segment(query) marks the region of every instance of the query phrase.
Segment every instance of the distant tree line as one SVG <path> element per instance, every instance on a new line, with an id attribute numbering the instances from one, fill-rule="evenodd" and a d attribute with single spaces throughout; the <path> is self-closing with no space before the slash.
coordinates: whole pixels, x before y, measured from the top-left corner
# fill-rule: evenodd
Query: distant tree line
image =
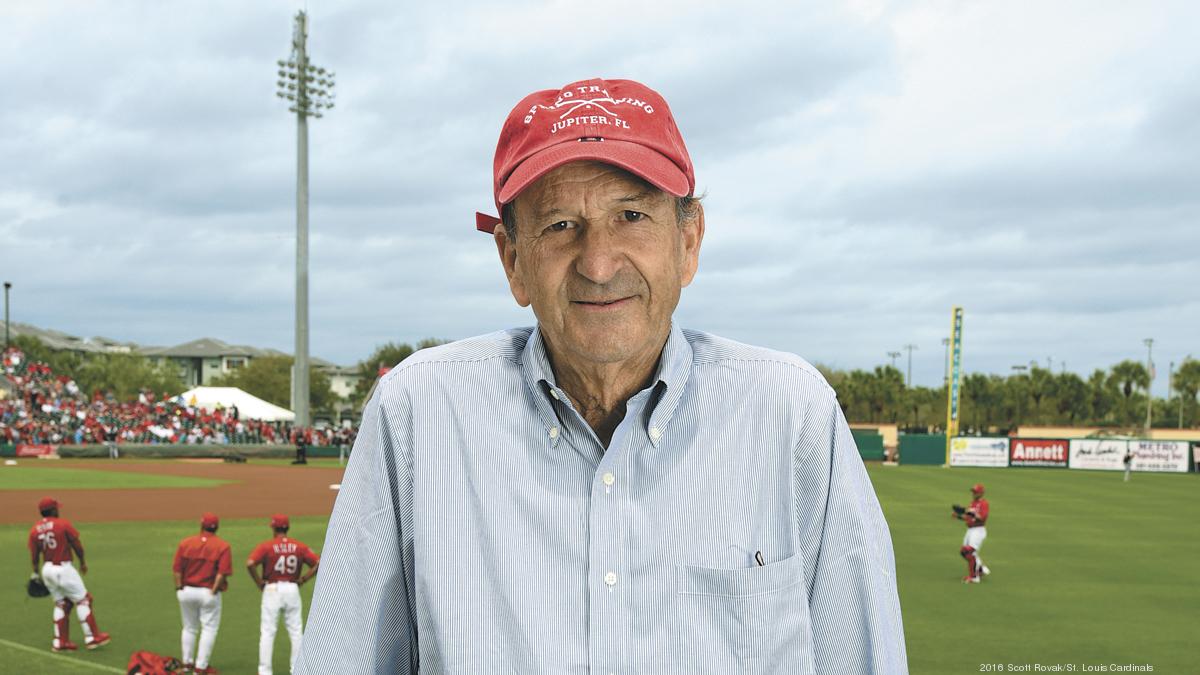
<path id="1" fill-rule="evenodd" d="M 74 380 L 81 391 L 90 397 L 95 393 L 111 393 L 117 400 L 132 400 L 143 390 L 151 390 L 158 394 L 166 392 L 174 395 L 183 391 L 183 382 L 177 369 L 168 365 L 156 366 L 141 354 L 103 353 L 84 353 L 54 350 L 34 336 L 18 335 L 11 338 L 13 345 L 19 348 L 30 361 L 46 363 L 56 375 L 66 376 Z"/>
<path id="2" fill-rule="evenodd" d="M 1142 362 L 1125 360 L 1106 370 L 1098 369 L 1085 379 L 1072 372 L 1056 372 L 1033 365 L 1026 371 L 1006 376 L 975 373 L 965 375 L 962 382 L 960 428 L 964 433 L 1006 433 L 1021 425 L 1105 426 L 1134 428 L 1144 426 L 1150 375 Z M 879 366 L 871 370 L 836 370 L 817 365 L 836 391 L 846 417 L 852 422 L 893 423 L 914 431 L 940 429 L 946 424 L 946 387 L 906 387 L 902 371 L 892 366 Z M 85 353 L 53 350 L 35 337 L 19 335 L 12 340 L 30 359 L 47 363 L 55 373 L 73 378 L 84 393 L 110 393 L 119 400 L 133 399 L 144 389 L 175 396 L 185 389 L 178 370 L 168 364 L 156 366 L 139 354 Z M 272 356 L 253 359 L 244 367 L 214 380 L 213 385 L 237 387 L 277 405 L 289 407 L 292 356 Z M 1153 427 L 1178 427 L 1181 417 L 1184 428 L 1200 427 L 1200 361 L 1188 357 L 1174 373 L 1170 397 L 1152 400 Z M 356 365 L 360 378 L 350 403 L 359 410 L 382 370 L 391 368 L 418 350 L 443 344 L 447 341 L 428 337 L 414 345 L 390 342 L 377 346 L 371 354 Z M 326 375 L 314 368 L 309 375 L 313 412 L 332 413 L 339 402 Z"/>
<path id="3" fill-rule="evenodd" d="M 965 375 L 960 386 L 960 430 L 964 433 L 1007 433 L 1022 425 L 1096 426 L 1136 428 L 1145 424 L 1150 375 L 1144 363 L 1126 359 L 1107 370 L 1097 369 L 1086 379 L 1072 372 L 1056 372 L 1033 365 L 1026 371 L 1005 376 L 974 373 Z M 893 366 L 879 366 L 872 370 L 841 371 L 818 366 L 838 394 L 840 405 L 850 422 L 893 423 L 910 430 L 940 430 L 946 425 L 946 387 L 906 387 L 901 371 Z M 1177 427 L 1181 420 L 1185 428 L 1200 426 L 1200 405 L 1196 399 L 1200 385 L 1200 361 L 1188 358 L 1175 370 L 1170 398 L 1154 398 L 1151 403 L 1153 427 Z"/>
<path id="4" fill-rule="evenodd" d="M 54 373 L 74 380 L 81 390 L 89 396 L 100 393 L 122 401 L 135 399 L 142 390 L 150 390 L 159 395 L 174 396 L 187 389 L 177 368 L 167 362 L 158 366 L 140 354 L 74 352 L 53 349 L 34 336 L 18 335 L 12 337 L 12 342 L 32 361 L 47 363 Z M 237 387 L 268 402 L 287 408 L 291 406 L 291 374 L 294 357 L 282 355 L 253 358 L 242 368 L 214 378 L 209 385 Z M 360 409 L 381 368 L 391 368 L 419 349 L 444 344 L 445 340 L 427 338 L 414 345 L 389 342 L 379 346 L 356 366 L 361 378 L 349 402 L 356 410 Z M 332 390 L 329 377 L 317 368 L 310 368 L 311 408 L 316 415 L 333 415 L 341 401 Z"/>

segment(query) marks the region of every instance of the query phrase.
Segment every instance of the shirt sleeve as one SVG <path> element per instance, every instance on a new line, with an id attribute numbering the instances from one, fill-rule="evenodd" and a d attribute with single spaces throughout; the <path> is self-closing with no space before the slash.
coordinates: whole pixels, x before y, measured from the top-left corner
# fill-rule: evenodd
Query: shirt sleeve
<path id="1" fill-rule="evenodd" d="M 218 573 L 226 576 L 227 577 L 232 574 L 232 566 L 231 562 L 232 556 L 231 547 L 227 544 L 221 552 L 218 564 Z"/>
<path id="2" fill-rule="evenodd" d="M 332 514 L 322 552 L 324 560 L 316 582 L 310 613 L 295 673 L 299 675 L 316 675 L 324 673 L 417 673 L 419 668 L 416 625 L 412 610 L 414 587 L 412 531 L 413 503 L 411 459 L 411 418 L 406 394 L 395 387 L 395 373 L 380 384 L 366 409 Z"/>
<path id="3" fill-rule="evenodd" d="M 35 527 L 30 529 L 27 546 L 31 554 L 38 550 L 39 544 L 37 537 L 37 529 Z"/>
<path id="4" fill-rule="evenodd" d="M 181 543 L 177 548 L 174 559 L 173 566 L 173 571 L 177 573 L 182 573 L 183 569 L 182 552 L 183 554 L 183 546 Z"/>
<path id="5" fill-rule="evenodd" d="M 319 561 L 319 556 L 309 547 L 305 546 L 303 550 L 303 557 L 304 561 L 311 565 L 316 565 Z"/>
<path id="6" fill-rule="evenodd" d="M 253 565 L 261 563 L 266 552 L 266 546 L 260 543 L 253 550 L 247 560 L 247 565 Z"/>
<path id="7" fill-rule="evenodd" d="M 78 545 L 81 552 L 83 548 L 80 535 L 77 529 L 67 520 L 64 524 L 64 533 L 68 541 L 69 542 L 73 542 Z"/>
<path id="8" fill-rule="evenodd" d="M 801 538 L 809 584 L 808 595 L 813 641 L 815 672 L 826 674 L 904 674 L 908 672 L 903 628 L 890 532 L 847 423 L 831 392 L 827 407 L 814 406 L 814 427 L 823 428 L 821 444 L 814 438 L 807 452 L 797 452 L 798 500 L 810 514 L 802 516 Z M 815 420 L 827 416 L 825 425 Z M 812 495 L 824 497 L 816 502 Z"/>

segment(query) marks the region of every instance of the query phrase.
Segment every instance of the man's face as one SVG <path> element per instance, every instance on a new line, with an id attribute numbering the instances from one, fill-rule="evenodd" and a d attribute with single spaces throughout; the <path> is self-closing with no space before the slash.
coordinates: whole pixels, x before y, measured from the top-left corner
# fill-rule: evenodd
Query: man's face
<path id="1" fill-rule="evenodd" d="M 694 278 L 704 228 L 703 213 L 698 204 L 695 218 L 678 223 L 674 198 L 617 167 L 595 162 L 576 162 L 559 167 L 538 180 L 517 197 L 514 204 L 517 235 L 514 241 L 507 240 L 501 227 L 496 229 L 496 241 L 514 297 L 521 306 L 532 306 L 544 336 L 555 354 L 577 363 L 617 363 L 649 354 L 662 347 L 681 291 Z"/>

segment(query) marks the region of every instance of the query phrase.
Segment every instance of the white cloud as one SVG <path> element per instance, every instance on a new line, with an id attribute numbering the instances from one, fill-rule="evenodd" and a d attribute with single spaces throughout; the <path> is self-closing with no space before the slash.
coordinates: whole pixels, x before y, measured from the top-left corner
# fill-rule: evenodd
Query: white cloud
<path id="1" fill-rule="evenodd" d="M 586 13 L 573 1 L 405 5 L 366 1 L 311 4 L 310 55 L 338 72 L 338 108 L 311 124 L 313 351 L 322 357 L 352 363 L 381 341 L 460 337 L 533 320 L 511 301 L 490 241 L 472 230 L 472 210 L 490 208 L 490 159 L 503 116 L 527 92 L 593 76 L 638 78 L 665 93 L 690 145 L 710 224 L 699 277 L 682 299 L 680 322 L 844 367 L 870 367 L 911 341 L 917 382 L 939 383 L 950 304 L 966 305 L 967 364 L 994 372 L 1049 355 L 1081 371 L 1141 355 L 1141 337 L 1156 336 L 1162 361 L 1200 352 L 1195 267 L 1200 209 L 1194 183 L 1200 164 L 1198 8 L 1192 3 L 1044 3 L 852 0 L 836 3 L 615 2 Z M 0 6 L 0 72 L 8 102 L 0 112 L 0 271 L 13 282 L 14 319 L 78 333 L 169 345 L 203 335 L 285 349 L 292 344 L 295 128 L 274 93 L 275 60 L 289 53 L 291 3 L 23 3 Z"/>

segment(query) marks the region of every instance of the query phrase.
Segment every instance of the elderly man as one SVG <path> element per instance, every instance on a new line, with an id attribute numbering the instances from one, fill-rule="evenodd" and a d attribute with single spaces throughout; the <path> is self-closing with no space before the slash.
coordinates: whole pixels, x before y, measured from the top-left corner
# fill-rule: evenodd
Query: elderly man
<path id="1" fill-rule="evenodd" d="M 501 217 L 477 216 L 477 228 L 492 232 L 512 295 L 521 306 L 533 306 L 537 327 L 508 330 L 416 352 L 383 378 L 368 406 L 331 520 L 300 663 L 299 673 L 788 673 L 905 673 L 907 667 L 889 531 L 831 387 L 808 363 L 793 356 L 677 327 L 671 319 L 680 295 L 696 273 L 705 224 L 690 159 L 667 104 L 656 92 L 634 81 L 594 79 L 531 94 L 514 107 L 502 129 L 494 163 L 494 195 Z"/>

